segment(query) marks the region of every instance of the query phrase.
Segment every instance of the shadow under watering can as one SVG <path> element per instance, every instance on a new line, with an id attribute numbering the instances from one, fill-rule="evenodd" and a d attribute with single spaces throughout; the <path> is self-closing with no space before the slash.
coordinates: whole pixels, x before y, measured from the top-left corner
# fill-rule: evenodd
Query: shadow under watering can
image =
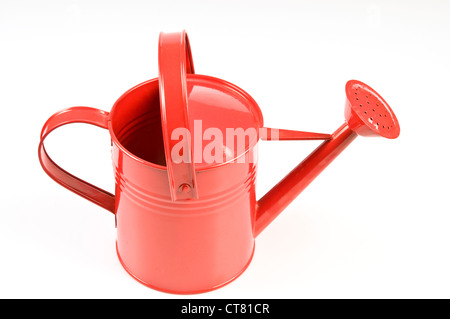
<path id="1" fill-rule="evenodd" d="M 281 212 L 297 196 L 358 136 L 380 136 L 392 139 L 398 137 L 400 130 L 396 116 L 381 96 L 366 84 L 353 80 L 346 83 L 345 122 L 332 134 L 264 128 L 262 114 L 256 102 L 242 89 L 221 79 L 195 74 L 189 42 L 186 32 L 174 33 L 161 33 L 159 41 L 159 77 L 140 84 L 127 91 L 114 104 L 110 112 L 88 107 L 73 107 L 60 111 L 49 118 L 42 129 L 39 147 L 39 159 L 44 170 L 51 178 L 66 188 L 112 212 L 116 217 L 117 236 L 116 247 L 120 261 L 129 274 L 145 285 L 162 291 L 183 294 L 204 292 L 218 288 L 230 282 L 244 271 L 252 259 L 255 239 Z M 44 146 L 45 136 L 58 127 L 70 123 L 86 123 L 109 129 L 112 142 L 112 157 L 115 176 L 115 195 L 109 193 L 74 176 L 60 168 L 48 155 Z M 257 201 L 255 193 L 255 184 L 257 161 L 257 145 L 259 140 L 297 140 L 320 139 L 325 141 L 266 194 Z"/>

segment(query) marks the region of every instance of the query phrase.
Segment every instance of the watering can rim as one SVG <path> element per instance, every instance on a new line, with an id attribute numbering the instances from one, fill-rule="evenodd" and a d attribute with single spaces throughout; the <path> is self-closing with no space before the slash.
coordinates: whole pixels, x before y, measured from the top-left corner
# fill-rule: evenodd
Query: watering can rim
<path id="1" fill-rule="evenodd" d="M 197 82 L 193 84 L 195 85 L 201 82 L 208 82 L 226 89 L 234 93 L 239 95 L 244 99 L 248 101 L 251 107 L 250 111 L 255 115 L 255 119 L 258 124 L 256 129 L 264 127 L 264 120 L 262 112 L 258 104 L 246 91 L 234 84 L 225 80 L 213 76 L 198 74 L 189 74 L 187 78 L 188 83 Z M 121 103 L 126 98 L 134 91 L 142 87 L 158 82 L 158 78 L 152 78 L 154 79 L 147 80 L 136 85 L 128 90 L 119 97 L 113 105 L 109 114 L 108 128 L 112 139 L 125 154 L 142 164 L 147 166 L 165 171 L 167 171 L 167 166 L 154 163 L 143 159 L 137 156 L 123 146 L 117 137 L 112 126 L 111 118 L 113 118 L 116 110 L 117 105 Z M 239 154 L 231 159 L 220 163 L 213 163 L 207 166 L 198 166 L 194 168 L 196 172 L 204 171 L 220 167 L 228 164 L 247 154 L 252 148 L 256 146 L 260 139 L 260 136 L 258 135 L 256 139 L 251 140 L 244 152 Z M 256 131 L 259 134 L 259 130 Z"/>

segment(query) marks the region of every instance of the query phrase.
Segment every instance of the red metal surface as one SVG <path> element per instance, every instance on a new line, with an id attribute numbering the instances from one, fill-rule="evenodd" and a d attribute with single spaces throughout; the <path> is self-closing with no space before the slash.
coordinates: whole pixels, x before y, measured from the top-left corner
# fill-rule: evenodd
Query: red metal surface
<path id="1" fill-rule="evenodd" d="M 348 125 L 344 124 L 334 132 L 331 139 L 324 142 L 275 186 L 257 202 L 257 211 L 255 232 L 255 236 L 259 235 L 303 190 L 348 146 L 357 136 L 354 132 L 349 129 Z"/>
<path id="2" fill-rule="evenodd" d="M 248 161 L 242 163 L 198 164 L 197 171 L 198 200 L 172 201 L 166 167 L 162 166 L 164 157 L 164 147 L 161 136 L 155 133 L 161 129 L 159 118 L 158 81 L 154 79 L 141 84 L 124 94 L 116 103 L 111 112 L 110 130 L 113 142 L 112 155 L 116 181 L 117 250 L 123 265 L 136 279 L 150 287 L 169 292 L 190 293 L 211 290 L 228 282 L 240 274 L 248 264 L 253 254 L 254 244 L 253 228 L 254 222 L 256 164 Z M 242 92 L 219 80 L 204 76 L 188 77 L 188 87 L 193 92 L 205 90 L 211 95 L 216 87 L 228 92 L 229 96 L 240 96 Z M 191 94 L 189 102 L 192 107 L 204 104 L 205 94 Z M 217 103 L 227 106 L 229 101 L 221 99 Z M 256 152 L 256 147 L 250 147 L 247 152 Z M 247 101 L 247 106 L 258 107 Z M 242 96 L 240 104 L 245 101 Z"/>
<path id="3" fill-rule="evenodd" d="M 356 80 L 352 80 L 347 82 L 345 89 L 346 93 L 345 115 L 346 121 L 353 130 L 362 136 L 382 136 L 390 139 L 394 139 L 398 137 L 400 133 L 400 127 L 397 119 L 394 113 L 386 101 L 374 90 L 365 83 Z"/>
<path id="4" fill-rule="evenodd" d="M 120 261 L 129 274 L 145 285 L 163 291 L 182 294 L 203 292 L 218 288 L 230 282 L 245 270 L 254 254 L 254 238 L 355 139 L 357 135 L 378 135 L 390 138 L 396 138 L 400 131 L 396 117 L 385 101 L 372 89 L 362 82 L 350 81 L 346 87 L 347 100 L 345 114 L 346 122 L 331 135 L 326 134 L 273 129 L 260 130 L 263 126 L 263 117 L 257 104 L 246 92 L 232 84 L 217 78 L 194 74 L 187 36 L 183 33 L 162 36 L 163 48 L 167 45 L 182 68 L 173 66 L 174 73 L 163 71 L 163 78 L 167 76 L 177 78 L 176 82 L 153 79 L 138 85 L 126 92 L 116 101 L 110 113 L 88 107 L 74 107 L 54 114 L 43 126 L 39 148 L 39 159 L 45 172 L 64 187 L 114 213 L 116 218 L 117 236 L 116 246 Z M 114 196 L 66 172 L 51 160 L 44 148 L 44 141 L 47 135 L 59 126 L 78 122 L 108 128 L 112 142 L 112 158 L 116 184 Z M 260 138 L 271 140 L 276 135 L 281 139 L 326 139 L 323 143 L 260 200 L 256 200 L 255 190 L 257 142 Z M 192 165 L 182 167 L 171 177 L 168 153 L 173 145 L 167 142 L 166 136 L 176 127 L 175 123 L 194 130 L 189 150 L 194 161 L 198 150 L 202 155 L 209 146 L 201 139 L 213 128 L 225 137 L 228 129 L 256 130 L 256 136 L 249 136 L 242 148 L 221 144 L 225 161 L 211 162 L 202 157 Z M 195 187 L 195 197 L 178 184 L 190 179 Z M 173 119 L 174 112 L 181 109 L 187 112 Z M 360 102 L 359 94 L 363 94 L 365 104 Z M 182 194 L 173 194 L 179 190 L 186 191 Z M 377 114 L 380 120 L 372 121 Z M 159 60 L 170 65 L 171 61 Z M 188 173 L 177 174 L 187 169 Z M 166 104 L 161 108 L 160 101 Z"/>
<path id="5" fill-rule="evenodd" d="M 193 144 L 189 138 L 183 139 L 184 143 L 184 149 L 189 154 L 183 154 L 189 158 L 189 161 L 175 161 L 172 157 L 171 151 L 178 141 L 172 138 L 172 132 L 176 129 L 180 128 L 190 132 L 189 121 L 186 75 L 194 72 L 193 62 L 187 35 L 184 31 L 180 33 L 161 33 L 159 40 L 159 85 L 162 129 L 165 148 L 165 155 L 171 195 L 173 200 L 178 200 L 198 198 L 195 169 L 192 157 L 194 151 Z"/>
<path id="6" fill-rule="evenodd" d="M 264 196 L 257 203 L 257 211 L 255 233 L 255 237 L 288 206 L 290 202 L 294 199 L 329 165 L 358 135 L 367 136 L 380 136 L 392 139 L 399 136 L 400 130 L 397 118 L 390 107 L 378 93 L 367 85 L 359 81 L 353 80 L 347 82 L 345 89 L 346 93 L 345 114 L 346 122 L 333 133 L 331 139 L 324 142 Z"/>
<path id="7" fill-rule="evenodd" d="M 269 128 L 265 127 L 262 131 L 264 134 L 261 135 L 261 139 L 266 141 L 273 140 L 277 141 L 280 140 L 326 140 L 331 139 L 332 135 L 330 134 L 319 133 L 289 130 L 273 128 Z"/>
<path id="8" fill-rule="evenodd" d="M 40 142 L 38 150 L 38 156 L 42 167 L 47 174 L 54 180 L 61 185 L 75 193 L 108 210 L 114 213 L 114 195 L 76 177 L 66 171 L 60 167 L 50 158 L 45 149 L 44 144 L 45 139 L 52 131 L 61 126 L 73 123 L 85 123 L 95 125 L 107 129 L 109 113 L 94 108 L 84 107 L 72 107 L 56 113 L 47 120 L 42 129 L 40 137 Z"/>

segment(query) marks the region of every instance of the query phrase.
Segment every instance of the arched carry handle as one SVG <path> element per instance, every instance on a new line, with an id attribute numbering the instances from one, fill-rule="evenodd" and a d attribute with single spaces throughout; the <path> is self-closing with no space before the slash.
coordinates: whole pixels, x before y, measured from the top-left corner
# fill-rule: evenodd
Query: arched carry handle
<path id="1" fill-rule="evenodd" d="M 159 40 L 159 84 L 162 127 L 165 150 L 166 164 L 172 200 L 181 200 L 197 198 L 198 194 L 197 190 L 195 169 L 193 161 L 193 145 L 191 138 L 189 127 L 188 105 L 186 74 L 194 74 L 193 60 L 186 31 L 175 33 L 161 33 Z M 172 154 L 172 149 L 177 144 L 182 142 L 177 139 L 183 140 L 183 150 L 188 154 Z"/>
<path id="2" fill-rule="evenodd" d="M 67 172 L 60 167 L 50 158 L 45 149 L 44 144 L 45 137 L 55 129 L 63 125 L 74 123 L 85 123 L 95 125 L 107 129 L 109 113 L 98 109 L 87 107 L 73 107 L 61 111 L 51 116 L 44 125 L 41 132 L 38 154 L 41 165 L 44 170 L 51 178 L 64 187 L 86 199 L 104 208 L 115 214 L 115 202 L 114 195 L 108 192 L 86 182 Z"/>

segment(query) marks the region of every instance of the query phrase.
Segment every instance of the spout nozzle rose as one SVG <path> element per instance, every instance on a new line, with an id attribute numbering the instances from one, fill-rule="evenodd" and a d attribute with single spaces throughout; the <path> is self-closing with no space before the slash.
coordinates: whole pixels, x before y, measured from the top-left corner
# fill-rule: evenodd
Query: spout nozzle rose
<path id="1" fill-rule="evenodd" d="M 397 138 L 400 133 L 400 127 L 397 119 L 394 113 L 386 101 L 373 89 L 364 83 L 356 80 L 351 80 L 347 82 L 345 89 L 346 93 L 345 116 L 346 122 L 353 131 L 359 135 L 364 136 L 379 136 L 391 139 Z"/>

